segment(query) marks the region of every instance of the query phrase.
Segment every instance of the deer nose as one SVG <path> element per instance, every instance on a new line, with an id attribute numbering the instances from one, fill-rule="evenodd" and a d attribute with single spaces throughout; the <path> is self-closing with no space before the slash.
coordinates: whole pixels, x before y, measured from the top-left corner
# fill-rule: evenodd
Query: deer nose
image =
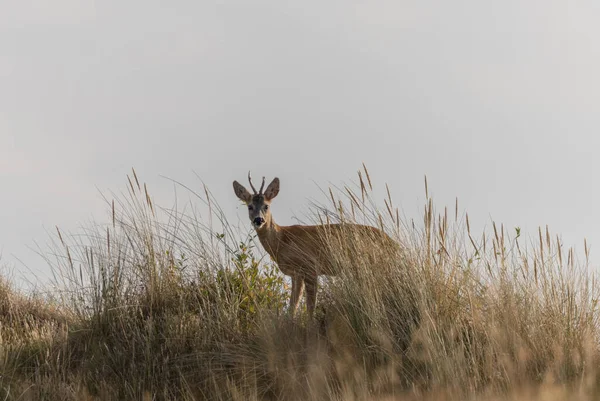
<path id="1" fill-rule="evenodd" d="M 261 217 L 256 217 L 253 221 L 254 224 L 258 226 L 262 225 L 263 224 L 265 220 Z"/>

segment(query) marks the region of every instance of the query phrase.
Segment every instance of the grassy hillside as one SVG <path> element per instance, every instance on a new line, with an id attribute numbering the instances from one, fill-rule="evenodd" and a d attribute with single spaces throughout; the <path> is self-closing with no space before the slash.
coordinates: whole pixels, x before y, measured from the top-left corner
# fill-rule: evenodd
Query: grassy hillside
<path id="1" fill-rule="evenodd" d="M 544 230 L 534 242 L 520 238 L 518 231 L 493 224 L 492 232 L 476 235 L 456 209 L 437 214 L 429 197 L 421 222 L 402 222 L 389 197 L 380 211 L 372 207 L 370 181 L 365 170 L 356 189 L 331 192 L 331 208 L 317 212 L 315 219 L 355 221 L 383 227 L 401 246 L 388 248 L 349 240 L 331 241 L 330 248 L 343 275 L 322 282 L 315 321 L 307 321 L 305 314 L 294 320 L 287 315 L 288 283 L 247 233 L 232 227 L 207 192 L 197 197 L 209 214 L 204 217 L 197 209 L 165 210 L 153 204 L 146 189 L 133 174 L 126 194 L 110 202 L 111 222 L 88 227 L 81 236 L 57 232 L 53 248 L 45 254 L 57 280 L 51 297 L 19 294 L 4 280 L 0 281 L 0 400 L 466 400 L 591 400 L 600 398 L 598 285 L 586 265 Z"/>

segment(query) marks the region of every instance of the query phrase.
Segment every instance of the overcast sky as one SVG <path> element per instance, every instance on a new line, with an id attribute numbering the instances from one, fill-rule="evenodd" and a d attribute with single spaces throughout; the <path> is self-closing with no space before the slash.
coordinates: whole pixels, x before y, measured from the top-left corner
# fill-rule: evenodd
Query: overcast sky
<path id="1" fill-rule="evenodd" d="M 281 177 L 283 189 L 273 209 L 280 224 L 288 224 L 306 209 L 309 198 L 320 198 L 317 185 L 338 184 L 351 180 L 364 161 L 379 184 L 389 182 L 394 197 L 408 215 L 416 214 L 423 199 L 423 177 L 426 173 L 438 207 L 458 201 L 481 227 L 492 219 L 534 234 L 538 226 L 547 224 L 569 244 L 581 249 L 584 236 L 591 243 L 592 260 L 599 245 L 600 195 L 599 173 L 600 125 L 600 4 L 596 1 L 357 1 L 167 1 L 5 0 L 0 3 L 0 242 L 4 263 L 20 266 L 19 259 L 36 272 L 47 268 L 27 246 L 46 242 L 46 232 L 56 225 L 72 231 L 92 217 L 104 219 L 104 205 L 98 191 L 125 190 L 126 176 L 133 166 L 163 204 L 173 199 L 172 185 L 163 175 L 200 187 L 195 171 L 208 185 L 232 220 L 243 214 L 230 186 L 233 178 L 244 182 L 249 168 L 256 176 Z"/>

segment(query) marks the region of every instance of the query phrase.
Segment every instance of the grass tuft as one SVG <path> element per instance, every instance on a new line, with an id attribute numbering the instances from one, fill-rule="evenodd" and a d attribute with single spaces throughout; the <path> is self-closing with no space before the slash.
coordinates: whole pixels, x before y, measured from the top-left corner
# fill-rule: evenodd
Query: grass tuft
<path id="1" fill-rule="evenodd" d="M 54 273 L 56 291 L 50 296 L 20 294 L 4 279 L 0 279 L 0 400 L 126 400 L 459 400 L 470 399 L 497 400 L 591 400 L 600 397 L 598 285 L 588 266 L 587 244 L 584 264 L 545 228 L 532 243 L 525 243 L 518 228 L 513 236 L 501 225 L 493 224 L 491 233 L 473 234 L 468 217 L 460 219 L 457 202 L 452 217 L 446 208 L 438 214 L 427 189 L 422 223 L 401 221 L 388 187 L 383 209 L 375 206 L 371 177 L 365 167 L 359 174 L 359 185 L 329 191 L 330 205 L 316 207 L 315 222 L 356 222 L 383 228 L 395 241 L 356 235 L 350 230 L 324 234 L 338 277 L 322 278 L 314 322 L 304 316 L 294 320 L 287 314 L 289 283 L 256 245 L 252 232 L 243 232 L 229 223 L 206 187 L 203 194 L 194 194 L 209 214 L 204 218 L 197 208 L 163 209 L 153 202 L 150 191 L 134 172 L 128 179 L 127 192 L 107 201 L 111 222 L 90 226 L 75 236 L 58 230 L 46 258 Z"/>

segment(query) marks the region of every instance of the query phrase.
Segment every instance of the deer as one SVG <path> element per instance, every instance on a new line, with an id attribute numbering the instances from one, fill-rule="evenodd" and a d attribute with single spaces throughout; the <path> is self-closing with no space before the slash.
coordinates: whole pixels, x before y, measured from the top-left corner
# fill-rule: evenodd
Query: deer
<path id="1" fill-rule="evenodd" d="M 339 274 L 339 263 L 332 262 L 331 248 L 326 239 L 339 238 L 344 229 L 350 230 L 359 239 L 368 239 L 372 244 L 374 239 L 396 244 L 391 238 L 380 229 L 370 226 L 344 223 L 340 224 L 303 225 L 280 226 L 276 223 L 271 212 L 271 203 L 280 191 L 280 180 L 276 176 L 263 192 L 265 181 L 264 177 L 259 191 L 254 187 L 249 171 L 248 180 L 253 193 L 251 193 L 237 181 L 233 182 L 234 193 L 247 206 L 249 219 L 257 234 L 260 243 L 276 264 L 283 274 L 291 277 L 292 286 L 289 307 L 292 317 L 296 314 L 299 302 L 305 289 L 305 301 L 309 318 L 313 317 L 316 303 L 318 284 L 318 276 L 323 275 L 334 276 Z"/>

